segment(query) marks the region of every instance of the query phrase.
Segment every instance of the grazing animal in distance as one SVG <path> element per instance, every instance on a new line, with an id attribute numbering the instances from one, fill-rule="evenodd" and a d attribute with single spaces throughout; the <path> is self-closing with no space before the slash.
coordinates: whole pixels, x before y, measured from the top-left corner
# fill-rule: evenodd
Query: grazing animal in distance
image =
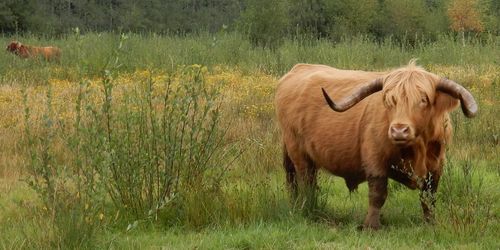
<path id="1" fill-rule="evenodd" d="M 61 49 L 57 47 L 39 47 L 24 45 L 17 41 L 12 41 L 6 48 L 6 50 L 17 55 L 22 58 L 37 58 L 41 57 L 47 61 L 55 61 L 59 62 L 61 55 Z"/>
<path id="2" fill-rule="evenodd" d="M 316 174 L 318 169 L 324 169 L 336 176 L 343 177 L 349 190 L 354 191 L 360 183 L 367 181 L 369 190 L 369 206 L 362 228 L 380 229 L 380 211 L 387 197 L 388 177 L 412 189 L 421 189 L 420 199 L 425 221 L 432 221 L 436 190 L 442 173 L 446 144 L 451 141 L 452 129 L 449 113 L 460 104 L 466 117 L 472 117 L 477 113 L 478 107 L 471 93 L 457 83 L 429 72 L 416 65 L 415 60 L 411 60 L 408 65 L 385 72 L 374 72 L 336 69 L 325 65 L 297 64 L 285 75 L 280 79 L 275 98 L 278 122 L 282 133 L 284 163 L 288 186 L 295 198 L 302 189 L 316 187 Z M 331 97 L 335 100 L 343 98 L 341 102 L 334 102 Z"/>

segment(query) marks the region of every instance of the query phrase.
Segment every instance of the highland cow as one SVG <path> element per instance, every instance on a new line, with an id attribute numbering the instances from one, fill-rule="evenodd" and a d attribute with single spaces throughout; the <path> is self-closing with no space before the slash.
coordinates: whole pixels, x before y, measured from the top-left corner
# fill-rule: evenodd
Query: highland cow
<path id="1" fill-rule="evenodd" d="M 412 61 L 406 66 L 385 72 L 371 72 L 338 69 L 323 65 L 298 64 L 280 80 L 275 99 L 278 120 L 282 133 L 284 153 L 284 165 L 287 176 L 287 182 L 293 194 L 297 197 L 297 189 L 316 187 L 316 174 L 318 169 L 322 168 L 337 176 L 343 177 L 349 190 L 354 191 L 360 183 L 367 181 L 369 190 L 369 205 L 368 212 L 363 224 L 364 228 L 378 229 L 380 225 L 380 211 L 386 199 L 388 178 L 393 179 L 413 189 L 421 189 L 421 203 L 425 219 L 429 221 L 433 218 L 434 197 L 442 171 L 446 144 L 451 141 L 452 129 L 449 113 L 460 103 L 464 114 L 468 117 L 473 117 L 479 108 L 470 92 L 455 82 L 426 71 Z M 335 102 L 331 99 L 337 100 L 343 98 L 341 102 Z M 430 201 L 424 197 L 431 197 Z"/>
<path id="2" fill-rule="evenodd" d="M 39 47 L 24 45 L 16 41 L 12 41 L 6 48 L 6 50 L 17 55 L 22 58 L 42 58 L 47 61 L 60 61 L 61 53 L 61 49 L 54 47 Z"/>

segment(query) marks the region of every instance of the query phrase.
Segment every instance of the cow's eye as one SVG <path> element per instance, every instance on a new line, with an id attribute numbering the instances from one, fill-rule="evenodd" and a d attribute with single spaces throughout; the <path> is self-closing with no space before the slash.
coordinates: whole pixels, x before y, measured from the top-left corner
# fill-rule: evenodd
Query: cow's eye
<path id="1" fill-rule="evenodd" d="M 420 102 L 419 106 L 423 108 L 427 106 L 428 105 L 428 101 L 427 97 L 423 97 Z"/>

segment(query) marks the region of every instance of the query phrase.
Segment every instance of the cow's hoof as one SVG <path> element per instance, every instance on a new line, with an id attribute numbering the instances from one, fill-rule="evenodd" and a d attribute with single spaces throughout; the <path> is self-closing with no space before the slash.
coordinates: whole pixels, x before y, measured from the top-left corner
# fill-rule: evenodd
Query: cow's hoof
<path id="1" fill-rule="evenodd" d="M 435 222 L 435 218 L 434 215 L 424 215 L 424 220 L 427 224 L 434 225 L 436 221 Z"/>
<path id="2" fill-rule="evenodd" d="M 381 225 L 380 224 L 376 225 L 372 225 L 362 224 L 357 227 L 358 232 L 359 231 L 376 231 L 380 229 L 381 227 Z"/>

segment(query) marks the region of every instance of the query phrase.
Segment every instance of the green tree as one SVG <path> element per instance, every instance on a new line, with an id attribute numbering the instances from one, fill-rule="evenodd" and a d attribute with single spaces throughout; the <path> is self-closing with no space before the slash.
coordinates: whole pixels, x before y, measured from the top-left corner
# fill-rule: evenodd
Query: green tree
<path id="1" fill-rule="evenodd" d="M 373 21 L 377 14 L 378 0 L 358 0 L 358 1 L 342 0 L 338 1 L 329 1 L 325 2 L 326 16 L 329 21 L 327 29 L 330 37 L 337 39 L 343 36 L 349 36 L 359 34 L 368 34 L 374 25 L 374 21 Z"/>
<path id="2" fill-rule="evenodd" d="M 254 45 L 266 47 L 275 48 L 281 43 L 288 27 L 289 27 L 288 10 L 286 0 L 248 0 L 246 9 L 243 12 L 239 21 L 238 29 L 248 35 L 249 38 Z"/>
<path id="3" fill-rule="evenodd" d="M 107 26 L 106 24 L 108 19 L 108 15 L 107 10 L 105 6 L 101 0 L 88 0 L 86 1 L 80 1 L 78 5 L 81 5 L 80 9 L 79 16 L 82 20 L 83 25 L 82 29 L 94 31 L 99 31 L 106 30 Z"/>
<path id="4" fill-rule="evenodd" d="M 379 37 L 393 36 L 395 38 L 400 41 L 413 43 L 425 34 L 425 21 L 427 10 L 425 0 L 386 0 L 380 2 L 378 14 L 375 20 L 374 31 Z"/>
<path id="5" fill-rule="evenodd" d="M 17 21 L 18 17 L 12 10 L 10 5 L 6 2 L 2 3 L 0 3 L 0 23 L 1 31 L 4 32 L 14 32 L 17 30 L 18 20 Z"/>
<path id="6" fill-rule="evenodd" d="M 125 1 L 120 5 L 118 11 L 123 14 L 119 14 L 117 21 L 120 28 L 124 30 L 129 31 L 139 32 L 147 29 L 146 24 L 149 18 L 146 14 L 146 9 L 144 5 L 139 1 Z"/>
<path id="7" fill-rule="evenodd" d="M 491 32 L 492 33 L 496 35 L 500 35 L 500 1 L 496 0 L 479 0 L 478 8 L 479 7 L 480 7 L 480 11 L 482 14 L 482 18 L 484 26 L 485 31 Z"/>
<path id="8" fill-rule="evenodd" d="M 297 35 L 304 34 L 309 34 L 315 37 L 320 37 L 326 35 L 326 26 L 325 0 L 289 0 L 289 8 L 290 24 Z"/>
<path id="9" fill-rule="evenodd" d="M 0 31 L 8 33 L 12 33 L 20 31 L 27 31 L 33 23 L 32 20 L 32 16 L 35 11 L 35 0 L 5 0 L 0 3 Z"/>

